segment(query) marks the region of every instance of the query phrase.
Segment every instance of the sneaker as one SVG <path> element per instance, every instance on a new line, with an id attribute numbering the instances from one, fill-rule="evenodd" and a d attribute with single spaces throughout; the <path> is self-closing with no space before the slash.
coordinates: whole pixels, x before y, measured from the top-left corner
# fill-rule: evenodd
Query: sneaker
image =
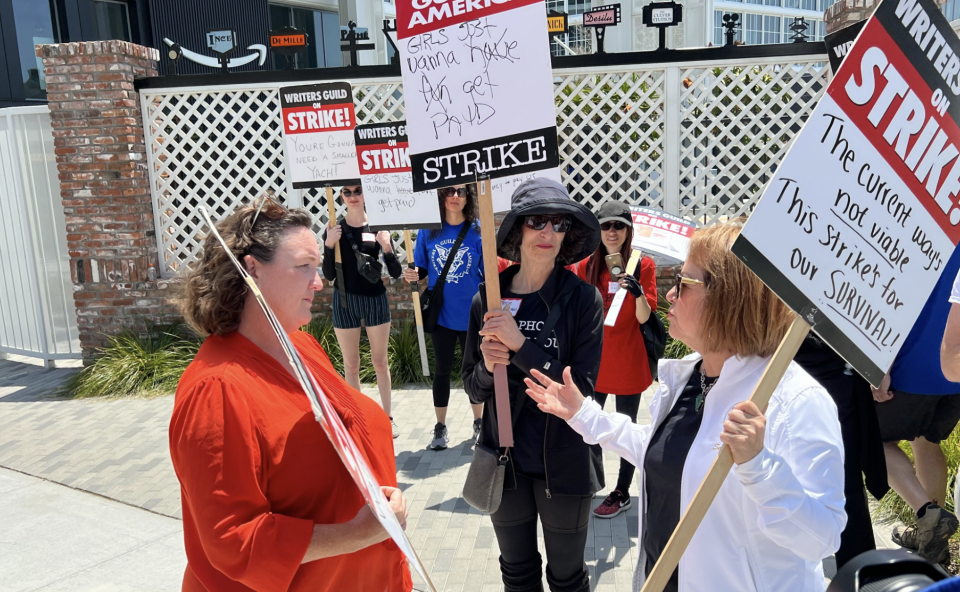
<path id="1" fill-rule="evenodd" d="M 917 526 L 911 526 L 907 527 L 901 526 L 894 527 L 891 537 L 893 542 L 904 548 L 916 551 L 918 549 L 917 536 Z"/>
<path id="2" fill-rule="evenodd" d="M 949 539 L 957 530 L 960 523 L 955 515 L 936 505 L 928 505 L 922 518 L 918 517 L 916 537 L 918 554 L 929 562 L 937 564 L 946 562 L 949 558 Z"/>
<path id="3" fill-rule="evenodd" d="M 392 427 L 392 433 L 393 439 L 397 439 L 399 437 L 400 433 L 399 428 L 394 419 L 394 418 L 390 417 L 391 429 Z"/>
<path id="4" fill-rule="evenodd" d="M 631 504 L 631 500 L 629 496 L 624 494 L 618 490 L 613 490 L 605 499 L 594 511 L 594 515 L 599 518 L 608 519 L 616 516 L 630 508 Z"/>
<path id="5" fill-rule="evenodd" d="M 473 423 L 473 439 L 476 441 L 479 437 L 481 429 L 482 418 L 476 418 Z"/>
<path id="6" fill-rule="evenodd" d="M 447 427 L 443 424 L 438 422 L 434 428 L 434 438 L 428 448 L 432 450 L 441 450 L 446 449 L 449 443 L 449 439 Z"/>

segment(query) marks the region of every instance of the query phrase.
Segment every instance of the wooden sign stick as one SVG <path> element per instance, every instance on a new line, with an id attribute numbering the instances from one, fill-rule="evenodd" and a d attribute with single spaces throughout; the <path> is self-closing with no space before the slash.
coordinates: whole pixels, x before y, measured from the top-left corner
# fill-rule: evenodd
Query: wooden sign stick
<path id="1" fill-rule="evenodd" d="M 626 297 L 627 290 L 621 287 L 615 295 L 604 321 L 605 326 L 613 327 L 614 326 Z M 633 249 L 630 256 L 627 264 L 625 273 L 628 275 L 633 275 L 641 259 L 641 250 Z"/>
<path id="2" fill-rule="evenodd" d="M 420 293 L 416 282 L 411 282 L 412 296 L 412 302 L 414 310 L 418 337 L 423 375 L 429 378 L 429 366 L 427 354 L 420 301 Z M 416 269 L 413 259 L 413 248 L 411 238 L 411 234 L 409 230 L 404 230 L 404 237 L 407 263 L 409 269 Z"/>
<path id="3" fill-rule="evenodd" d="M 734 464 L 732 453 L 727 445 L 723 445 L 708 473 L 704 479 L 650 574 L 647 578 L 641 592 L 662 592 L 679 563 L 680 559 Z M 765 412 L 769 400 L 810 329 L 809 325 L 799 316 L 795 316 L 794 320 L 768 365 L 750 398 L 760 410 Z"/>
<path id="4" fill-rule="evenodd" d="M 484 279 L 486 290 L 487 310 L 501 310 L 501 303 L 495 226 L 491 184 L 490 179 L 486 178 L 477 182 L 477 190 L 479 206 L 479 218 L 483 251 Z M 506 366 L 498 364 L 494 366 L 494 380 L 499 437 L 499 446 L 504 447 L 512 447 L 514 443 L 512 430 L 508 380 Z"/>
<path id="5" fill-rule="evenodd" d="M 336 210 L 332 187 L 328 186 L 325 189 L 329 215 L 328 227 L 333 228 L 336 224 Z M 335 245 L 335 262 L 338 264 L 342 264 L 341 254 L 339 240 Z"/>

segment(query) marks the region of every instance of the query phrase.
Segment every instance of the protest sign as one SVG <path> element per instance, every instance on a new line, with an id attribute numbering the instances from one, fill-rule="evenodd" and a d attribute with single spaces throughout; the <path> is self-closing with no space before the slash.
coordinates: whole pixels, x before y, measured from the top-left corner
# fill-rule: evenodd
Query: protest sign
<path id="1" fill-rule="evenodd" d="M 654 208 L 635 206 L 630 206 L 631 214 L 633 219 L 634 231 L 632 243 L 633 248 L 638 249 L 654 257 L 657 263 L 674 265 L 685 261 L 689 247 L 690 241 L 696 229 L 696 225 L 682 217 L 675 216 Z"/>
<path id="2" fill-rule="evenodd" d="M 400 0 L 397 4 L 398 39 L 415 191 L 477 181 L 478 174 L 496 179 L 559 166 L 553 82 L 544 2 L 540 0 L 516 0 L 463 2 L 458 0 Z"/>
<path id="3" fill-rule="evenodd" d="M 929 0 L 889 0 L 881 3 L 847 54 L 834 79 L 779 168 L 733 249 L 788 305 L 810 321 L 816 332 L 871 383 L 878 386 L 920 313 L 960 235 L 960 209 L 957 205 L 960 177 L 958 156 L 960 101 L 960 42 L 935 4 Z"/>
<path id="4" fill-rule="evenodd" d="M 284 87 L 279 89 L 286 153 L 286 172 L 294 188 L 302 188 L 359 185 L 359 173 L 353 129 L 356 123 L 351 85 L 347 81 L 294 87 Z"/>
<path id="5" fill-rule="evenodd" d="M 555 168 L 552 168 L 508 177 L 502 177 L 491 181 L 491 188 L 493 204 L 493 211 L 499 213 L 509 211 L 511 206 L 511 198 L 516 188 L 525 181 L 535 178 L 547 178 L 562 183 L 559 169 Z"/>
<path id="6" fill-rule="evenodd" d="M 361 179 L 369 224 L 372 230 L 401 230 L 415 228 L 440 228 L 442 224 L 438 199 L 436 191 L 413 192 L 406 121 L 396 121 L 383 123 L 357 126 L 354 131 Z"/>
<path id="7" fill-rule="evenodd" d="M 824 40 L 830 63 L 831 71 L 835 74 L 839 69 L 840 65 L 867 21 L 863 20 L 847 26 L 826 36 Z"/>
<path id="8" fill-rule="evenodd" d="M 614 326 L 626 297 L 627 290 L 621 286 L 618 288 L 604 321 L 604 326 L 612 327 Z M 642 255 L 641 251 L 633 249 L 627 264 L 626 271 L 626 275 L 634 275 Z"/>

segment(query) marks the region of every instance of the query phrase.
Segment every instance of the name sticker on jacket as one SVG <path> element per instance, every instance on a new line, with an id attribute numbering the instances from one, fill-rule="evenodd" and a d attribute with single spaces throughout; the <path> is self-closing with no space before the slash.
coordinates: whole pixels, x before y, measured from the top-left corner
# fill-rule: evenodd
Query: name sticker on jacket
<path id="1" fill-rule="evenodd" d="M 519 309 L 522 300 L 517 298 L 502 298 L 501 301 L 501 310 L 509 310 L 511 316 L 515 317 Z"/>
<path id="2" fill-rule="evenodd" d="M 619 290 L 620 286 L 618 282 L 616 282 L 610 281 L 608 287 L 608 293 L 610 294 L 614 294 Z"/>
<path id="3" fill-rule="evenodd" d="M 374 242 L 376 239 L 376 235 L 373 233 L 362 233 L 362 241 L 365 242 Z"/>

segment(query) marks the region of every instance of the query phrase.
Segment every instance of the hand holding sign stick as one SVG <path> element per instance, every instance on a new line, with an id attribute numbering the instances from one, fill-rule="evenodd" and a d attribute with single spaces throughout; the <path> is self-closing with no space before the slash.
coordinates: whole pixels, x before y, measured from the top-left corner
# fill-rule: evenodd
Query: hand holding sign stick
<path id="1" fill-rule="evenodd" d="M 607 315 L 604 321 L 604 325 L 610 327 L 614 326 L 626 297 L 627 290 L 621 286 L 618 290 L 611 305 Z M 642 254 L 638 249 L 633 249 L 629 258 L 626 270 L 626 275 L 633 275 L 640 261 Z"/>
<path id="2" fill-rule="evenodd" d="M 430 591 L 437 592 L 418 556 L 380 488 L 379 484 L 340 419 L 336 411 L 308 369 L 256 284 L 225 243 L 205 208 L 200 207 L 199 212 L 209 229 L 242 277 L 247 287 L 254 296 L 274 332 L 301 387 L 309 400 L 316 419 L 326 433 L 345 466 L 380 523 L 426 583 Z"/>
<path id="3" fill-rule="evenodd" d="M 488 310 L 501 310 L 501 302 L 494 215 L 491 184 L 489 176 L 477 182 L 479 209 L 479 218 L 483 253 L 484 277 Z M 499 443 L 500 447 L 510 447 L 514 446 L 511 418 L 509 395 L 509 386 L 507 378 L 507 367 L 501 364 L 496 364 L 493 372 L 498 421 Z"/>

